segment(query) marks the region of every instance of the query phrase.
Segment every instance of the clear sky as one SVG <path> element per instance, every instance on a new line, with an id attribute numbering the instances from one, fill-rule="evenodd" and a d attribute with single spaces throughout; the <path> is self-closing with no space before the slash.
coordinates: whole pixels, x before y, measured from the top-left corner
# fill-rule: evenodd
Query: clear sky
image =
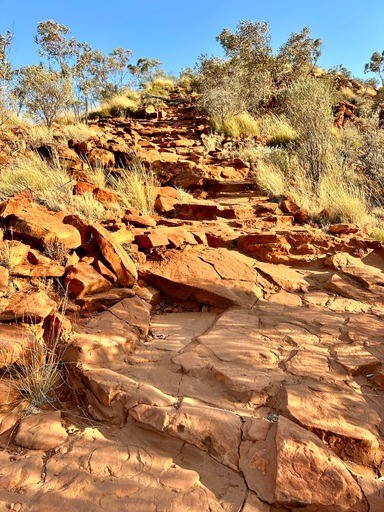
<path id="1" fill-rule="evenodd" d="M 285 42 L 291 32 L 298 32 L 305 26 L 310 26 L 312 37 L 323 39 L 323 55 L 318 63 L 325 69 L 341 63 L 356 76 L 363 76 L 364 65 L 374 51 L 384 51 L 384 0 L 187 0 L 0 0 L 0 33 L 11 30 L 14 34 L 12 62 L 15 67 L 38 62 L 39 58 L 33 38 L 38 21 L 52 19 L 69 27 L 76 39 L 90 43 L 92 47 L 106 53 L 119 45 L 130 49 L 134 52 L 133 60 L 142 57 L 157 58 L 162 61 L 167 72 L 177 73 L 184 67 L 193 66 L 200 54 L 220 55 L 220 47 L 214 38 L 225 28 L 234 29 L 240 20 L 269 21 L 273 47 L 277 49 Z"/>

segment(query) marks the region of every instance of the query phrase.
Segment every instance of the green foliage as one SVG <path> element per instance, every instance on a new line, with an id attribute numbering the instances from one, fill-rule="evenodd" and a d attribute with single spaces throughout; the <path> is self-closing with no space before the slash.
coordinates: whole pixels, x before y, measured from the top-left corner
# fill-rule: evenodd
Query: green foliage
<path id="1" fill-rule="evenodd" d="M 65 77 L 59 72 L 47 68 L 40 64 L 37 66 L 25 66 L 18 71 L 18 80 L 15 92 L 18 96 L 19 100 L 24 104 L 31 116 L 38 121 L 42 121 L 49 129 L 58 116 L 69 108 L 74 99 L 71 85 Z"/>
<path id="2" fill-rule="evenodd" d="M 310 31 L 309 27 L 305 27 L 298 33 L 292 33 L 286 43 L 280 48 L 277 58 L 279 64 L 282 68 L 285 75 L 290 79 L 299 79 L 299 78 L 307 75 L 314 67 L 321 54 L 321 47 L 322 43 L 320 39 L 314 39 L 309 37 Z"/>
<path id="3" fill-rule="evenodd" d="M 221 118 L 222 122 L 227 116 L 235 116 L 244 112 L 257 116 L 267 111 L 279 87 L 286 82 L 290 83 L 308 75 L 313 68 L 321 52 L 321 40 L 310 38 L 310 32 L 308 27 L 303 28 L 298 34 L 292 34 L 286 43 L 281 48 L 277 56 L 273 55 L 268 22 L 259 22 L 241 21 L 234 32 L 228 29 L 224 29 L 217 38 L 223 48 L 226 58 L 201 56 L 198 66 L 201 77 L 199 84 L 200 104 L 207 113 L 216 119 Z"/>
<path id="4" fill-rule="evenodd" d="M 384 88 L 384 51 L 380 53 L 376 51 L 371 56 L 371 58 L 369 62 L 365 64 L 364 71 L 366 73 L 371 72 L 377 75 L 381 82 L 381 84 Z"/>
<path id="5" fill-rule="evenodd" d="M 164 75 L 164 73 L 161 68 L 162 62 L 157 59 L 140 58 L 135 65 L 130 64 L 128 67 L 129 71 L 132 75 L 134 84 L 143 90 L 149 84 L 153 82 L 155 79 Z"/>

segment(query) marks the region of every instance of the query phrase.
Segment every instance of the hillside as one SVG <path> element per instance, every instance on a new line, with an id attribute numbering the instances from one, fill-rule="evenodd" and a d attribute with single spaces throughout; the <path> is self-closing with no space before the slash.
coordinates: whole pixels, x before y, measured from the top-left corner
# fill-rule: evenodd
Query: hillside
<path id="1" fill-rule="evenodd" d="M 197 109 L 194 99 L 174 93 L 166 106 L 139 109 L 131 119 L 104 117 L 90 123 L 85 140 L 59 136 L 67 128 L 57 125 L 50 141 L 33 140 L 19 127 L 0 138 L 2 180 L 14 181 L 22 162 L 35 160 L 38 153 L 58 174 L 57 161 L 67 174 L 62 186 L 69 187 L 68 206 L 55 211 L 53 199 L 63 201 L 64 188 L 48 188 L 54 174 L 46 174 L 47 189 L 22 187 L 1 202 L 0 282 L 1 444 L 0 510 L 42 512 L 64 507 L 66 511 L 193 511 L 268 512 L 304 510 L 310 512 L 382 512 L 384 499 L 384 304 L 384 246 L 353 223 L 333 223 L 320 227 L 293 196 L 269 197 L 258 187 L 253 163 L 230 155 L 242 141 L 228 138 L 212 150 L 203 145 L 211 133 L 206 116 Z M 155 212 L 124 206 L 119 189 L 112 189 L 110 183 L 133 167 L 158 182 L 145 182 L 154 189 Z M 86 198 L 80 210 L 78 198 Z"/>

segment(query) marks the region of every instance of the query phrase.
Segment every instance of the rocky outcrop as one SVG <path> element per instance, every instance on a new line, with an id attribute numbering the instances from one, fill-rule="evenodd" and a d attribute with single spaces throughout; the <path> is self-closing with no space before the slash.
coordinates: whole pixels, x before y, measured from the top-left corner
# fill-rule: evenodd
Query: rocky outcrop
<path id="1" fill-rule="evenodd" d="M 70 511 L 107 510 L 169 512 L 276 512 L 280 511 L 337 512 L 382 512 L 384 464 L 384 382 L 383 315 L 384 252 L 382 244 L 364 237 L 354 225 L 333 224 L 327 233 L 308 223 L 308 215 L 290 198 L 279 203 L 259 194 L 249 176 L 249 166 L 238 159 L 226 160 L 219 151 L 205 152 L 201 139 L 207 123 L 189 104 L 139 112 L 134 119 L 102 119 L 95 136 L 85 142 L 73 141 L 59 153 L 72 166 L 75 194 L 91 193 L 106 206 L 114 204 L 113 215 L 93 225 L 72 212 L 55 213 L 35 204 L 29 191 L 0 205 L 0 222 L 4 229 L 0 242 L 0 441 L 5 448 L 0 453 L 0 506 L 7 510 L 49 511 L 63 506 Z M 168 186 L 159 187 L 155 213 L 150 215 L 128 208 L 116 209 L 118 198 L 88 182 L 86 160 L 112 165 L 114 174 L 133 161 L 134 150 L 143 162 L 157 171 L 163 185 L 178 185 L 193 191 L 194 197 Z M 43 401 L 33 401 L 20 383 L 36 373 L 43 377 L 52 364 L 57 369 L 56 380 Z M 33 348 L 39 357 L 30 361 Z"/>

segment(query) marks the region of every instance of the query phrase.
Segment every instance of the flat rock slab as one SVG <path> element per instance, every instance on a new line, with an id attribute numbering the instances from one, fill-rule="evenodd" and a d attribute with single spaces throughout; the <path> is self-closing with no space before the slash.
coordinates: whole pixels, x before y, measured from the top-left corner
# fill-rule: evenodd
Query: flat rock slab
<path id="1" fill-rule="evenodd" d="M 216 320 L 217 314 L 207 312 L 195 313 L 184 312 L 186 313 L 172 313 L 154 316 L 151 323 L 151 336 L 148 345 L 164 350 L 168 350 L 174 352 L 178 352 L 194 339 L 208 330 Z"/>
<path id="2" fill-rule="evenodd" d="M 43 207 L 31 204 L 27 208 L 19 210 L 7 217 L 7 221 L 12 229 L 15 236 L 19 237 L 27 241 L 31 241 L 41 246 L 45 246 L 53 243 L 60 242 L 67 249 L 77 249 L 81 244 L 81 239 L 80 232 L 74 227 L 68 224 L 64 224 L 61 220 L 52 213 Z"/>
<path id="3" fill-rule="evenodd" d="M 11 295 L 8 300 L 8 303 L 0 313 L 0 321 L 20 321 L 26 323 L 39 323 L 56 310 L 57 306 L 56 302 L 49 297 L 43 290 L 36 290 L 32 288 L 28 290 L 24 289 Z"/>
<path id="4" fill-rule="evenodd" d="M 183 251 L 171 250 L 166 252 L 162 261 L 148 261 L 141 269 L 141 274 L 145 281 L 170 296 L 183 300 L 188 300 L 192 299 L 202 303 L 224 308 L 234 305 L 240 305 L 246 307 L 252 307 L 261 295 L 261 290 L 255 283 L 256 275 L 255 270 L 234 252 L 224 249 L 206 249 L 202 251 Z"/>
<path id="5" fill-rule="evenodd" d="M 15 438 L 15 443 L 22 447 L 34 450 L 42 450 L 46 451 L 56 447 L 64 443 L 68 439 L 68 435 L 62 424 L 60 411 L 53 411 L 27 416 L 21 419 Z"/>

